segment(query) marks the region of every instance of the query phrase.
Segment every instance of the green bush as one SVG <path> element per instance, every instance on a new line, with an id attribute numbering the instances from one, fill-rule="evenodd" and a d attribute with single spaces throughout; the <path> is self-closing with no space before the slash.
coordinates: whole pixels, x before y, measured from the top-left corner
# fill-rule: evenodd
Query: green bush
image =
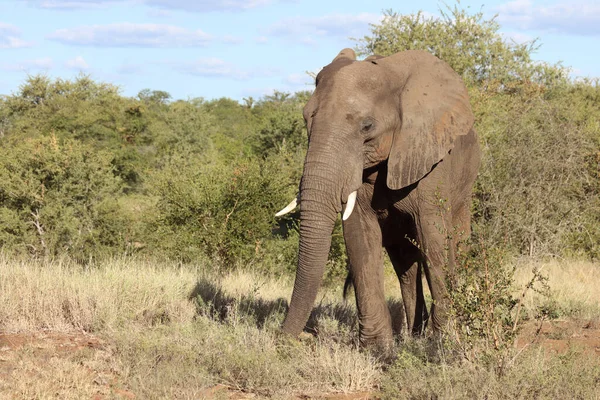
<path id="1" fill-rule="evenodd" d="M 261 101 L 254 107 L 254 111 L 260 121 L 258 125 L 254 147 L 254 152 L 258 155 L 263 157 L 274 151 L 274 153 L 283 149 L 290 150 L 297 150 L 305 152 L 307 147 L 307 137 L 305 123 L 303 119 L 302 110 L 307 101 L 310 96 L 310 92 L 298 92 L 293 97 L 285 93 L 276 92 L 273 96 L 265 98 L 265 100 Z"/>
<path id="2" fill-rule="evenodd" d="M 10 146 L 0 147 L 0 246 L 6 251 L 37 256 L 56 257 L 67 254 L 82 262 L 95 255 L 117 252 L 125 247 L 124 234 L 127 225 L 119 213 L 117 198 L 122 193 L 123 181 L 115 175 L 113 163 L 114 156 L 108 152 L 100 152 L 75 140 L 60 140 L 53 136 L 34 139 L 26 139 Z"/>
<path id="3" fill-rule="evenodd" d="M 566 255 L 570 253 L 583 253 L 596 258 L 599 253 L 596 238 L 600 237 L 600 225 L 596 224 L 600 199 L 600 181 L 597 173 L 598 159 L 593 158 L 599 151 L 598 139 L 600 114 L 596 101 L 584 98 L 576 85 L 557 94 L 521 95 L 498 94 L 486 101 L 474 100 L 479 109 L 478 130 L 483 146 L 483 159 L 476 187 L 475 221 L 495 245 L 533 256 L 548 255 Z"/>
<path id="4" fill-rule="evenodd" d="M 234 162 L 212 161 L 182 155 L 171 158 L 163 170 L 155 174 L 155 192 L 159 198 L 157 206 L 159 217 L 156 221 L 156 246 L 175 258 L 190 261 L 203 256 L 215 261 L 224 268 L 232 268 L 238 265 L 246 265 L 265 259 L 265 243 L 274 239 L 272 233 L 275 222 L 275 212 L 295 196 L 294 189 L 298 181 L 297 172 L 289 167 L 294 164 L 286 154 L 278 154 L 261 161 L 250 159 L 238 160 Z"/>
<path id="5" fill-rule="evenodd" d="M 198 156 L 213 148 L 213 140 L 211 139 L 218 127 L 215 117 L 207 110 L 203 99 L 194 99 L 187 101 L 178 100 L 168 105 L 159 104 L 149 108 L 149 112 L 154 114 L 148 127 L 153 139 L 144 152 L 156 153 L 159 159 L 180 153 L 186 152 Z M 153 164 L 151 168 L 157 168 Z"/>
<path id="6" fill-rule="evenodd" d="M 54 135 L 60 140 L 66 139 L 79 141 L 97 149 L 111 152 L 116 171 L 127 184 L 134 185 L 139 182 L 140 158 L 135 148 L 135 144 L 148 142 L 145 129 L 148 123 L 141 104 L 120 96 L 118 88 L 112 84 L 98 83 L 83 75 L 72 81 L 59 79 L 53 80 L 45 76 L 30 76 L 15 95 L 6 97 L 0 114 L 7 126 L 6 132 L 7 137 L 20 138 L 36 138 L 42 136 Z"/>

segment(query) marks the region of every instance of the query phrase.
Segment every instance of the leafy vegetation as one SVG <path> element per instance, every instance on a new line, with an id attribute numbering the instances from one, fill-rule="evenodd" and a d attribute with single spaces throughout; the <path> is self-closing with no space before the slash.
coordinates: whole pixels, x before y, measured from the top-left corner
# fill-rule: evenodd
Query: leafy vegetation
<path id="1" fill-rule="evenodd" d="M 117 199 L 122 192 L 124 184 L 113 163 L 115 156 L 107 151 L 97 151 L 87 144 L 71 139 L 59 140 L 53 135 L 48 137 L 27 138 L 10 146 L 0 148 L 0 205 L 0 246 L 11 249 L 17 253 L 48 257 L 55 257 L 65 253 L 79 260 L 84 260 L 106 249 L 122 249 L 123 237 L 127 231 L 126 217 L 119 213 Z"/>
<path id="2" fill-rule="evenodd" d="M 250 262 L 256 264 L 271 258 L 269 269 L 289 270 L 294 263 L 291 251 L 284 251 L 284 258 L 272 255 L 289 245 L 285 239 L 296 231 L 292 219 L 277 229 L 274 212 L 295 196 L 306 141 L 300 112 L 307 95 L 274 94 L 248 107 L 228 99 L 171 101 L 167 92 L 144 90 L 135 99 L 120 96 L 116 87 L 95 82 L 85 75 L 71 81 L 35 76 L 29 78 L 15 95 L 3 97 L 0 103 L 0 117 L 2 129 L 0 155 L 0 244 L 5 252 L 42 257 L 69 256 L 84 263 L 95 257 L 137 253 L 189 262 L 209 258 L 228 268 Z"/>
<path id="3" fill-rule="evenodd" d="M 136 253 L 191 262 L 206 258 L 227 269 L 250 264 L 265 271 L 282 273 L 293 270 L 298 215 L 275 221 L 272 214 L 295 196 L 307 142 L 301 109 L 311 93 L 276 93 L 258 100 L 246 99 L 242 104 L 226 98 L 208 101 L 203 99 L 173 100 L 165 91 L 145 89 L 135 99 L 121 96 L 117 87 L 81 76 L 71 81 L 32 75 L 14 95 L 0 98 L 0 222 L 0 244 L 4 251 L 48 257 L 67 254 L 82 262 L 94 257 Z M 498 23 L 454 6 L 443 11 L 440 19 L 386 12 L 381 23 L 372 25 L 372 34 L 356 41 L 358 53 L 387 55 L 403 49 L 424 49 L 447 61 L 468 83 L 483 151 L 483 162 L 477 183 L 474 207 L 475 227 L 491 245 L 512 253 L 535 256 L 578 255 L 595 258 L 599 253 L 600 177 L 599 171 L 600 88 L 595 80 L 572 81 L 567 67 L 532 61 L 537 42 L 516 44 L 501 36 Z M 345 268 L 345 253 L 338 223 L 332 249 L 330 274 L 340 275 Z"/>

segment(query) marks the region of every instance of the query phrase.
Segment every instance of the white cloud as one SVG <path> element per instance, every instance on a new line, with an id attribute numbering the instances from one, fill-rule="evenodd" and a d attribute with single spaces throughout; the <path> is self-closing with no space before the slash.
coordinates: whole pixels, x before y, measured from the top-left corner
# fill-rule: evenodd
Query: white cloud
<path id="1" fill-rule="evenodd" d="M 186 11 L 199 12 L 224 11 L 241 11 L 267 5 L 273 2 L 275 0 L 142 0 L 146 5 L 167 9 L 173 9 Z"/>
<path id="2" fill-rule="evenodd" d="M 192 12 L 205 12 L 226 11 L 231 12 L 247 10 L 275 3 L 282 0 L 18 0 L 39 8 L 67 11 L 104 8 L 111 5 L 128 4 L 144 4 L 150 7 L 155 7 L 164 10 L 176 10 Z M 156 13 L 152 13 L 151 16 L 168 16 L 168 12 L 163 14 L 159 11 Z"/>
<path id="3" fill-rule="evenodd" d="M 17 48 L 30 47 L 32 44 L 21 39 L 21 31 L 16 27 L 12 25 L 0 22 L 0 49 L 13 49 Z"/>
<path id="4" fill-rule="evenodd" d="M 256 44 L 257 43 L 260 44 L 264 44 L 268 42 L 268 37 L 264 36 L 260 36 L 255 39 Z"/>
<path id="5" fill-rule="evenodd" d="M 230 78 L 238 80 L 246 80 L 250 78 L 250 74 L 221 59 L 215 58 L 201 58 L 193 62 L 185 63 L 176 66 L 176 68 L 183 72 L 196 76 L 220 78 Z"/>
<path id="6" fill-rule="evenodd" d="M 247 87 L 242 89 L 241 94 L 243 97 L 247 97 L 260 98 L 265 96 L 268 95 L 274 94 L 278 89 L 273 87 L 268 86 L 270 87 Z M 281 91 L 281 88 L 278 90 Z"/>
<path id="7" fill-rule="evenodd" d="M 103 47 L 195 47 L 204 46 L 211 40 L 211 36 L 199 30 L 193 31 L 175 26 L 158 24 L 115 23 L 117 24 L 88 26 L 69 29 L 60 29 L 47 36 L 48 39 L 57 41 L 64 44 Z"/>
<path id="8" fill-rule="evenodd" d="M 360 36 L 368 32 L 370 23 L 375 23 L 381 20 L 381 16 L 376 14 L 366 13 L 362 13 L 357 15 L 341 14 L 334 14 L 318 17 L 295 17 L 282 20 L 267 29 L 267 33 L 272 36 L 281 37 L 289 37 L 302 43 L 311 45 L 317 43 L 319 37 L 339 37 Z"/>
<path id="9" fill-rule="evenodd" d="M 171 11 L 162 9 L 152 9 L 147 12 L 148 16 L 156 18 L 162 18 L 164 19 L 173 17 L 173 13 Z"/>
<path id="10" fill-rule="evenodd" d="M 305 35 L 307 36 L 297 37 L 296 40 L 300 43 L 309 46 L 315 46 L 318 44 L 318 40 L 314 37 L 309 35 Z"/>
<path id="11" fill-rule="evenodd" d="M 64 66 L 70 69 L 81 70 L 85 70 L 89 69 L 89 65 L 84 59 L 82 56 L 77 56 L 74 58 L 66 61 Z"/>
<path id="12" fill-rule="evenodd" d="M 600 4 L 595 0 L 581 0 L 577 1 L 560 0 L 553 3 L 541 5 L 531 0 L 514 0 L 497 7 L 498 21 L 504 26 L 510 26 L 527 30 L 536 30 L 554 33 L 558 33 L 589 36 L 600 36 Z"/>
<path id="13" fill-rule="evenodd" d="M 301 91 L 313 91 L 315 87 L 314 84 L 314 78 L 310 76 L 308 72 L 294 73 L 289 74 L 282 79 L 281 83 L 276 86 L 278 87 L 269 86 L 259 87 L 252 87 L 252 86 L 243 88 L 241 95 L 245 97 L 251 96 L 254 97 L 263 97 L 268 95 L 272 95 L 276 92 L 282 92 L 293 93 Z M 312 74 L 318 72 L 313 71 Z"/>
<path id="14" fill-rule="evenodd" d="M 230 63 L 218 58 L 201 58 L 191 62 L 174 64 L 175 68 L 185 73 L 197 76 L 203 77 L 220 78 L 240 80 L 248 80 L 253 78 L 274 76 L 278 71 L 271 69 L 254 69 L 244 70 Z"/>
<path id="15" fill-rule="evenodd" d="M 53 68 L 53 60 L 48 57 L 28 60 L 12 63 L 4 63 L 0 64 L 0 69 L 7 71 L 22 71 L 26 72 L 33 71 L 48 70 Z"/>
<path id="16" fill-rule="evenodd" d="M 242 11 L 268 5 L 282 0 L 18 0 L 39 8 L 50 9 L 65 11 L 103 8 L 111 5 L 126 4 L 143 4 L 165 10 L 178 10 L 191 12 Z M 166 14 L 152 14 L 155 16 L 166 16 Z"/>

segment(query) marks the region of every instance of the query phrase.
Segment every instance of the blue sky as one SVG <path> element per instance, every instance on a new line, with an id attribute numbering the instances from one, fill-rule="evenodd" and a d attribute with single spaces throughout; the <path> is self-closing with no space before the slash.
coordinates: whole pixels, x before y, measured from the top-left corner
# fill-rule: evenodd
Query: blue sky
<path id="1" fill-rule="evenodd" d="M 423 0 L 419 2 L 330 0 L 32 0 L 0 0 L 0 94 L 9 94 L 17 90 L 28 74 L 43 73 L 52 77 L 71 78 L 84 71 L 95 79 L 120 85 L 124 95 L 133 96 L 143 89 L 166 90 L 176 99 L 196 97 L 212 98 L 229 97 L 239 100 L 247 96 L 259 97 L 277 90 L 290 92 L 311 88 L 306 71 L 315 71 L 327 64 L 342 48 L 356 45 L 349 37 L 361 37 L 369 33 L 369 23 L 378 22 L 384 9 L 392 9 L 398 13 L 409 14 L 422 10 L 431 15 L 438 15 L 443 3 L 433 0 Z M 520 41 L 538 37 L 543 47 L 535 54 L 536 59 L 552 62 L 562 61 L 564 65 L 572 67 L 574 76 L 600 77 L 600 0 L 521 0 L 509 1 L 497 0 L 479 1 L 462 0 L 461 5 L 475 11 L 481 10 L 489 17 L 497 13 L 503 34 Z"/>

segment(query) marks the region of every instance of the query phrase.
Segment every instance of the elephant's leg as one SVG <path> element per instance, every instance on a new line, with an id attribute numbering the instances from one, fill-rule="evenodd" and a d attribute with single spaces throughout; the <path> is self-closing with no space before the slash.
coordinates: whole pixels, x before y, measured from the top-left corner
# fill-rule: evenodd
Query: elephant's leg
<path id="1" fill-rule="evenodd" d="M 421 335 L 424 331 L 428 317 L 428 314 L 423 292 L 422 273 L 422 266 L 419 260 L 419 251 L 415 246 L 409 243 L 407 246 L 387 246 L 386 249 L 399 280 L 406 315 L 407 331 L 414 335 Z"/>
<path id="2" fill-rule="evenodd" d="M 464 203 L 458 205 L 452 216 L 452 221 L 455 232 L 453 236 L 453 245 L 450 249 L 457 254 L 463 254 L 469 252 L 469 247 L 466 241 L 471 235 L 471 228 L 470 224 L 471 216 L 470 203 Z M 470 195 L 467 199 L 471 199 Z"/>
<path id="3" fill-rule="evenodd" d="M 386 350 L 389 346 L 393 339 L 390 313 L 385 299 L 384 290 L 383 255 L 381 230 L 375 213 L 370 206 L 370 197 L 368 193 L 368 187 L 363 186 L 359 191 L 356 205 L 353 213 L 343 224 L 344 235 L 355 292 L 359 320 L 360 336 L 361 345 L 370 346 L 370 345 L 381 346 Z"/>
<path id="4" fill-rule="evenodd" d="M 433 301 L 431 308 L 431 313 L 430 317 L 434 331 L 438 332 L 444 327 L 447 321 L 448 309 L 447 310 L 448 296 L 446 284 L 446 272 L 454 268 L 454 251 L 449 251 L 448 230 L 451 223 L 446 219 L 430 214 L 426 217 L 421 217 L 417 227 L 426 260 L 424 264 L 424 268 Z"/>

